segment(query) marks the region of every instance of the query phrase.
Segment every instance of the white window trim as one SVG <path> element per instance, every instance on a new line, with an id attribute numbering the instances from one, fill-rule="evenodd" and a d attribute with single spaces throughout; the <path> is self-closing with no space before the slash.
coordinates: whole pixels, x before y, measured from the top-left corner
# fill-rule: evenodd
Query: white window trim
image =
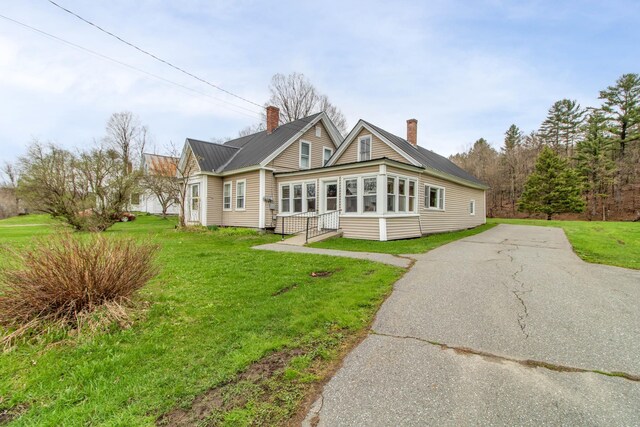
<path id="1" fill-rule="evenodd" d="M 247 190 L 246 179 L 241 179 L 243 180 L 237 180 L 235 185 L 236 189 L 236 194 L 234 208 L 235 211 L 246 211 L 247 197 Z M 238 188 L 240 184 L 244 184 L 243 187 L 243 205 L 242 209 L 237 207 L 238 197 Z"/>
<path id="2" fill-rule="evenodd" d="M 313 168 L 312 167 L 312 154 L 311 156 L 312 150 L 312 143 L 309 141 L 304 140 L 300 140 L 299 143 L 299 167 L 301 170 L 305 170 Z M 309 148 L 308 161 L 308 167 L 303 167 L 302 164 L 302 148 L 303 144 L 308 144 Z"/>
<path id="3" fill-rule="evenodd" d="M 232 189 L 233 191 L 233 185 L 232 181 L 228 181 L 223 184 L 223 211 L 232 211 L 233 203 L 234 199 L 233 198 L 233 194 Z M 225 209 L 225 187 L 229 186 L 229 207 Z"/>
<path id="4" fill-rule="evenodd" d="M 331 148 L 327 147 L 323 147 L 323 167 L 327 165 L 328 162 L 333 154 L 334 150 Z M 325 162 L 324 158 L 325 154 L 328 151 L 330 153 L 328 158 Z"/>
<path id="5" fill-rule="evenodd" d="M 413 215 L 418 213 L 418 203 L 415 202 L 419 199 L 419 182 L 417 178 L 402 175 L 392 174 L 386 174 L 385 178 L 384 199 L 385 203 L 384 208 L 385 215 L 401 215 L 399 216 Z M 388 212 L 387 207 L 387 178 L 394 178 L 394 188 L 395 204 L 396 210 L 393 212 Z M 405 211 L 398 211 L 400 197 L 399 188 L 399 180 L 401 179 L 405 181 Z M 414 182 L 415 186 L 414 203 L 414 210 L 408 210 L 410 197 L 409 192 L 410 182 Z"/>
<path id="6" fill-rule="evenodd" d="M 360 216 L 369 217 L 367 216 L 375 217 L 380 216 L 377 210 L 372 212 L 363 212 L 364 204 L 363 200 L 364 194 L 363 180 L 367 178 L 377 178 L 378 173 L 367 173 L 360 175 L 356 175 L 342 176 L 340 184 L 340 198 L 342 209 L 341 215 L 348 216 Z M 357 179 L 357 212 L 346 212 L 346 188 L 345 181 Z M 378 194 L 379 191 L 379 181 L 376 185 Z"/>
<path id="7" fill-rule="evenodd" d="M 373 138 L 371 134 L 366 134 L 368 135 L 361 135 L 357 140 L 357 161 L 360 162 L 361 160 L 361 151 L 360 147 L 361 141 L 362 140 L 366 138 L 369 138 L 370 143 L 369 148 L 370 148 L 369 155 L 369 160 L 373 159 Z"/>
<path id="8" fill-rule="evenodd" d="M 440 211 L 444 212 L 446 209 L 446 188 L 441 186 L 425 183 L 424 185 L 425 195 L 423 201 L 423 205 L 425 209 L 432 211 Z M 432 188 L 441 189 L 442 191 L 442 208 L 436 207 L 430 207 L 426 206 L 426 201 L 428 198 L 427 193 L 428 195 L 428 191 L 427 188 Z"/>
<path id="9" fill-rule="evenodd" d="M 471 206 L 473 206 L 473 208 L 472 210 L 470 209 L 470 216 L 475 216 L 476 214 L 476 203 L 475 199 L 471 199 L 469 204 L 469 208 L 471 208 Z"/>
<path id="10" fill-rule="evenodd" d="M 282 183 L 279 184 L 278 199 L 278 214 L 281 216 L 288 216 L 307 212 L 309 211 L 295 212 L 294 207 L 294 194 L 293 185 L 302 185 L 302 207 L 307 208 L 307 195 L 306 186 L 309 184 L 315 184 L 316 208 L 315 212 L 319 212 L 319 185 L 316 179 L 311 180 L 299 181 L 294 181 Z M 286 186 L 290 186 L 290 196 L 289 198 L 290 202 L 289 211 L 285 212 L 282 211 L 282 189 Z"/>

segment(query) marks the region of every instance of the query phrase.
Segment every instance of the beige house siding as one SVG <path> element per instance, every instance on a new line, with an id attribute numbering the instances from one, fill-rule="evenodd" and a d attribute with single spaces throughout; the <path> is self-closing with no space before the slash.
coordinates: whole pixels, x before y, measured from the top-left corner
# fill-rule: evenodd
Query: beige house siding
<path id="1" fill-rule="evenodd" d="M 346 217 L 344 216 L 340 218 L 340 226 L 343 232 L 343 237 L 347 238 L 369 240 L 379 240 L 380 236 L 379 227 L 379 218 L 375 217 L 362 217 L 350 216 Z"/>
<path id="2" fill-rule="evenodd" d="M 278 212 L 278 192 L 276 183 L 276 179 L 272 171 L 265 171 L 265 197 L 272 200 L 271 204 L 276 208 L 271 211 L 269 202 L 262 202 L 265 203 L 265 218 L 264 220 L 265 228 L 272 228 L 276 226 L 276 223 L 273 218 Z"/>
<path id="3" fill-rule="evenodd" d="M 405 163 L 409 161 L 384 142 L 365 128 L 363 128 L 336 161 L 334 164 L 342 164 L 356 162 L 358 161 L 358 140 L 361 136 L 368 135 L 372 135 L 371 159 L 387 158 Z"/>
<path id="4" fill-rule="evenodd" d="M 321 137 L 316 137 L 315 129 L 316 125 L 313 126 L 298 139 L 294 142 L 268 164 L 267 167 L 272 168 L 278 172 L 282 172 L 300 170 L 300 139 L 311 143 L 310 169 L 323 167 L 323 147 L 331 148 L 334 152 L 336 148 L 322 122 L 321 121 L 316 124 L 321 128 Z"/>
<path id="5" fill-rule="evenodd" d="M 259 191 L 259 170 L 224 177 L 223 183 L 232 182 L 232 205 L 230 211 L 222 211 L 222 226 L 235 226 L 255 228 L 259 228 L 259 203 L 264 203 L 260 200 Z M 236 199 L 237 193 L 236 184 L 240 180 L 246 180 L 245 193 L 245 211 L 237 210 Z"/>
<path id="6" fill-rule="evenodd" d="M 449 231 L 470 228 L 486 223 L 485 195 L 483 190 L 468 187 L 442 179 L 430 176 L 426 174 L 421 174 L 420 179 L 419 192 L 420 198 L 419 202 L 422 231 L 424 234 L 438 232 Z M 424 206 L 425 194 L 425 185 L 430 184 L 445 188 L 445 210 L 441 211 L 429 209 Z M 475 200 L 476 210 L 475 215 L 470 215 L 469 210 L 469 205 L 471 200 Z"/>
<path id="7" fill-rule="evenodd" d="M 222 213 L 223 199 L 222 180 L 220 177 L 210 176 L 206 176 L 207 183 L 206 184 L 207 192 L 206 209 L 207 207 L 206 218 L 206 225 L 222 225 Z"/>
<path id="8" fill-rule="evenodd" d="M 417 215 L 412 217 L 395 217 L 397 218 L 390 217 L 386 219 L 387 235 L 387 240 L 391 240 L 408 238 L 419 237 L 421 236 L 420 219 Z"/>

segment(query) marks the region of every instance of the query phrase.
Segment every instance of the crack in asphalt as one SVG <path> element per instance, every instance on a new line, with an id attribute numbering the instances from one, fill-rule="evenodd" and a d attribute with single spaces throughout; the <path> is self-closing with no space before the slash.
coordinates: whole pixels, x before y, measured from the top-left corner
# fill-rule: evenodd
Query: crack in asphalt
<path id="1" fill-rule="evenodd" d="M 529 315 L 527 306 L 523 296 L 533 291 L 531 289 L 527 289 L 525 283 L 517 277 L 524 271 L 524 264 L 521 264 L 518 270 L 511 274 L 512 279 L 519 287 L 519 289 L 513 289 L 503 283 L 503 286 L 515 296 L 522 308 L 522 313 L 518 312 L 516 314 L 516 318 L 518 325 L 526 339 L 529 339 L 529 334 L 526 321 Z M 513 255 L 509 252 L 520 249 L 519 246 L 514 244 L 515 248 L 506 248 L 496 251 L 500 255 L 505 255 L 509 257 L 509 262 L 514 264 L 515 260 Z"/>
<path id="2" fill-rule="evenodd" d="M 423 338 L 405 335 L 403 336 L 383 333 L 371 330 L 369 334 L 390 338 L 417 341 L 441 348 L 443 350 L 451 350 L 458 354 L 468 356 L 473 355 L 482 357 L 484 360 L 496 363 L 507 362 L 514 363 L 529 368 L 543 368 L 552 371 L 570 373 L 592 373 L 612 377 L 616 377 L 635 382 L 640 382 L 640 375 L 636 375 L 624 372 L 616 371 L 607 371 L 575 367 L 531 359 L 519 359 L 461 346 L 454 346 Z"/>

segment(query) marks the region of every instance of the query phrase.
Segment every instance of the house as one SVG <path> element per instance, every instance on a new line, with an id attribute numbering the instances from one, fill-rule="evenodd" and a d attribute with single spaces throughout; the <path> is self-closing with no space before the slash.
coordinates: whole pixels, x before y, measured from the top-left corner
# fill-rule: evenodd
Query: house
<path id="1" fill-rule="evenodd" d="M 163 214 L 163 204 L 166 205 L 166 214 L 175 215 L 179 214 L 179 206 L 171 187 L 175 187 L 165 181 L 169 179 L 175 179 L 176 175 L 176 166 L 179 159 L 175 157 L 144 153 L 142 157 L 143 182 L 146 188 L 138 192 L 132 194 L 129 209 L 135 211 L 145 212 L 153 214 Z"/>
<path id="2" fill-rule="evenodd" d="M 291 234 L 310 229 L 316 234 L 318 230 L 340 229 L 346 238 L 388 240 L 417 237 L 426 234 L 468 228 L 485 223 L 485 192 L 487 186 L 445 158 L 417 145 L 417 119 L 407 120 L 407 138 L 403 139 L 363 120 L 359 121 L 344 139 L 324 112 L 279 126 L 279 110 L 274 107 L 267 107 L 267 130 L 219 144 L 190 139 L 186 141 L 180 162 L 193 162 L 193 173 L 189 174 L 189 192 L 188 221 L 193 224 L 250 227 Z"/>

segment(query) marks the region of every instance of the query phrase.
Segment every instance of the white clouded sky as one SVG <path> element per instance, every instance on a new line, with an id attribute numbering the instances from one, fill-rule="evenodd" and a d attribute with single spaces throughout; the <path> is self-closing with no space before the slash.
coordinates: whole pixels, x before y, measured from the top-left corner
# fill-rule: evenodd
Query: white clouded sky
<path id="1" fill-rule="evenodd" d="M 551 103 L 565 97 L 579 100 L 582 105 L 598 105 L 598 91 L 613 83 L 623 73 L 640 72 L 638 19 L 640 3 L 633 1 L 444 1 L 404 2 L 202 1 L 95 1 L 59 0 L 60 4 L 132 42 L 224 88 L 262 105 L 268 97 L 267 85 L 273 73 L 303 72 L 343 110 L 351 126 L 361 117 L 403 137 L 407 117 L 419 120 L 419 144 L 445 155 L 459 151 L 481 136 L 499 147 L 505 130 L 514 122 L 525 131 L 537 129 Z M 1 14 L 192 89 L 180 88 L 43 36 L 0 18 L 0 162 L 20 156 L 32 138 L 54 141 L 68 147 L 83 147 L 104 134 L 104 125 L 112 112 L 130 110 L 149 126 L 159 152 L 169 140 L 179 144 L 187 137 L 205 139 L 235 136 L 240 128 L 259 121 L 256 107 L 215 90 L 145 56 L 71 16 L 43 0 L 1 1 Z"/>

